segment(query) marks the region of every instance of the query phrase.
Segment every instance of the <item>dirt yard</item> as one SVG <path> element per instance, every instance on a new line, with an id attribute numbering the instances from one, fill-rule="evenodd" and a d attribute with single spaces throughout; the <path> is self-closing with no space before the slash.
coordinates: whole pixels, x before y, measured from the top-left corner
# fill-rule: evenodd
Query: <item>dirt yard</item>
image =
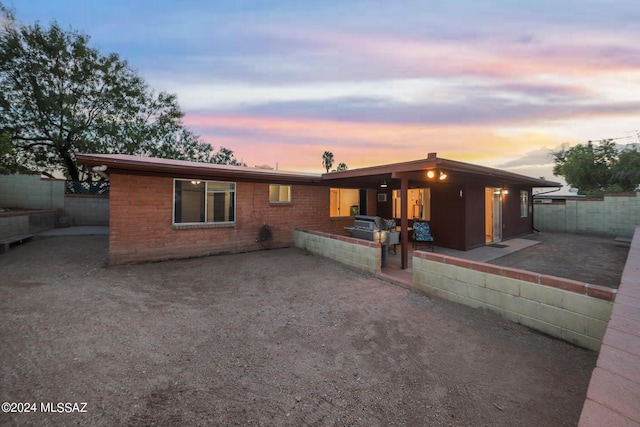
<path id="1" fill-rule="evenodd" d="M 509 267 L 513 267 L 544 274 L 552 275 L 609 287 L 618 288 L 629 251 L 629 244 L 615 241 L 613 237 L 603 237 L 561 233 L 544 232 L 530 235 L 527 239 L 540 241 L 540 243 L 506 256 L 495 259 L 489 263 Z"/>
<path id="2" fill-rule="evenodd" d="M 597 354 L 539 334 L 485 312 L 426 297 L 293 248 L 141 265 L 106 267 L 107 236 L 42 238 L 17 246 L 0 258 L 0 401 L 26 403 L 32 413 L 0 413 L 0 425 L 172 425 L 471 426 L 576 426 Z"/>

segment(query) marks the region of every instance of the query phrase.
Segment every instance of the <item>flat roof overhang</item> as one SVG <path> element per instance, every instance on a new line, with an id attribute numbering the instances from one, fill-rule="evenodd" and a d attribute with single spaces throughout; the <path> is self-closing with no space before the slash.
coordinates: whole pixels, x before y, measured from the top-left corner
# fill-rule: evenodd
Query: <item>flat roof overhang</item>
<path id="1" fill-rule="evenodd" d="M 317 185 L 347 188 L 379 188 L 384 181 L 390 188 L 399 188 L 402 180 L 407 178 L 409 187 L 423 186 L 427 183 L 462 183 L 477 180 L 481 180 L 502 185 L 509 184 L 537 187 L 563 187 L 560 183 L 526 176 L 498 169 L 445 159 L 437 158 L 436 153 L 430 153 L 426 159 L 320 174 L 313 174 L 236 166 L 116 154 L 82 154 L 77 156 L 79 163 L 89 166 L 107 166 L 106 173 L 117 172 L 141 175 L 150 175 L 192 179 L 225 179 L 252 182 L 260 182 L 276 184 L 288 184 Z M 437 178 L 428 178 L 426 174 L 430 170 L 441 170 L 447 174 L 447 180 L 441 181 Z"/>
<path id="2" fill-rule="evenodd" d="M 426 159 L 386 165 L 376 166 L 322 174 L 322 179 L 337 187 L 354 186 L 360 188 L 378 188 L 384 180 L 388 186 L 395 188 L 399 187 L 399 180 L 408 179 L 410 186 L 421 186 L 426 182 L 433 183 L 461 183 L 467 181 L 481 179 L 485 181 L 493 181 L 508 184 L 522 185 L 534 187 L 563 187 L 560 183 L 526 176 L 498 169 L 461 162 L 446 159 L 438 158 L 435 153 L 430 153 Z M 444 171 L 448 176 L 443 182 L 439 180 L 437 174 L 435 178 L 428 178 L 426 174 L 428 170 Z"/>
<path id="3" fill-rule="evenodd" d="M 265 169 L 207 163 L 145 157 L 117 154 L 110 155 L 94 154 L 81 154 L 77 156 L 78 162 L 89 167 L 100 166 L 107 166 L 106 173 L 119 172 L 131 174 L 161 176 L 176 178 L 197 179 L 227 179 L 251 182 L 267 182 L 273 184 L 293 184 L 324 185 L 320 174 L 308 174 Z"/>

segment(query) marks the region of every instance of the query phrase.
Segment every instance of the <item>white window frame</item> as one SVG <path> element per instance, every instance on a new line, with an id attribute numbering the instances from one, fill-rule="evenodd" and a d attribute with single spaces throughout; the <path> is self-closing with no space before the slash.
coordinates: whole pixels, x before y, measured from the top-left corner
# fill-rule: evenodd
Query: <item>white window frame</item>
<path id="1" fill-rule="evenodd" d="M 237 186 L 236 182 L 225 181 L 199 180 L 174 178 L 173 183 L 173 196 L 172 219 L 172 224 L 175 226 L 202 225 L 216 226 L 223 225 L 235 225 L 237 217 L 237 204 L 236 200 Z M 179 182 L 205 183 L 204 198 L 204 221 L 190 222 L 176 222 L 176 183 Z M 208 195 L 214 193 L 223 193 L 227 194 L 232 193 L 233 215 L 233 221 L 207 221 L 208 207 Z M 214 184 L 222 184 L 231 186 L 231 189 L 223 191 L 209 190 L 209 186 Z"/>
<path id="2" fill-rule="evenodd" d="M 269 204 L 291 204 L 291 185 L 275 184 L 269 184 Z M 275 194 L 278 198 L 278 200 L 273 200 L 271 196 Z M 283 201 L 283 189 L 285 194 Z"/>

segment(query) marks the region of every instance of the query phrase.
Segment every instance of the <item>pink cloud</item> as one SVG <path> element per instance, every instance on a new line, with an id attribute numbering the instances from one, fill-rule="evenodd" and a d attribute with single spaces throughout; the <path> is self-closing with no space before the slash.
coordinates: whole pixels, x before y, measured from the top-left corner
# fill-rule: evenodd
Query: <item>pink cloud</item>
<path id="1" fill-rule="evenodd" d="M 189 126 L 197 128 L 203 140 L 215 146 L 224 146 L 233 150 L 237 158 L 242 160 L 249 166 L 268 164 L 283 170 L 322 171 L 321 157 L 325 150 L 333 151 L 336 163 L 344 162 L 351 168 L 413 160 L 425 157 L 430 152 L 436 152 L 442 157 L 485 164 L 496 158 L 504 158 L 506 150 L 519 154 L 545 144 L 555 147 L 558 141 L 539 135 L 530 135 L 519 138 L 503 136 L 493 129 L 472 126 L 468 127 L 431 126 L 348 122 L 306 119 L 289 119 L 247 116 L 187 115 L 184 122 Z"/>
<path id="2" fill-rule="evenodd" d="M 347 33 L 331 33 L 319 31 L 308 31 L 301 35 L 308 42 L 328 51 L 337 51 L 346 56 L 356 55 L 361 61 L 380 64 L 381 70 L 393 70 L 392 74 L 447 77 L 463 76 L 508 77 L 520 77 L 524 75 L 555 74 L 567 76 L 578 74 L 590 74 L 608 71 L 636 70 L 640 62 L 640 56 L 633 40 L 623 36 L 586 30 L 579 33 L 566 33 L 562 30 L 551 31 L 540 37 L 527 37 L 526 41 L 494 36 L 474 39 L 466 38 L 421 38 L 393 35 Z"/>

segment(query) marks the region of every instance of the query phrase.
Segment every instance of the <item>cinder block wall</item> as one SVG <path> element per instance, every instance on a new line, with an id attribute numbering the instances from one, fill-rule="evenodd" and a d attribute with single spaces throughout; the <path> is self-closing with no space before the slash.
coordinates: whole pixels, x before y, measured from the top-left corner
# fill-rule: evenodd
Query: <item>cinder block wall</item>
<path id="1" fill-rule="evenodd" d="M 33 211 L 0 213 L 0 240 L 16 236 L 28 234 L 32 234 L 53 228 L 60 214 L 59 210 L 35 210 Z"/>
<path id="2" fill-rule="evenodd" d="M 640 197 L 636 193 L 628 195 L 605 195 L 603 199 L 567 199 L 565 203 L 534 203 L 534 227 L 539 230 L 546 231 L 593 234 L 627 237 L 632 237 L 636 226 L 640 224 Z"/>
<path id="3" fill-rule="evenodd" d="M 112 172 L 110 176 L 110 263 L 117 264 L 199 256 L 221 253 L 233 253 L 263 249 L 262 245 L 256 241 L 260 227 L 266 223 L 272 228 L 273 236 L 271 247 L 285 247 L 294 245 L 294 227 L 301 227 L 335 233 L 344 232 L 344 226 L 353 225 L 353 219 L 330 219 L 329 214 L 329 187 L 292 185 L 291 204 L 269 204 L 268 184 L 258 183 L 236 182 L 236 222 L 232 225 L 199 224 L 185 226 L 172 224 L 173 206 L 173 177 L 136 176 Z"/>
<path id="4" fill-rule="evenodd" d="M 64 214 L 70 224 L 74 226 L 105 226 L 109 225 L 109 196 L 78 195 L 68 194 L 65 197 Z"/>
<path id="5" fill-rule="evenodd" d="M 380 243 L 371 242 L 346 236 L 338 235 L 310 230 L 296 229 L 294 233 L 295 246 L 321 256 L 335 260 L 362 271 L 375 274 L 380 273 L 382 256 Z"/>
<path id="6" fill-rule="evenodd" d="M 594 350 L 599 350 L 611 314 L 612 304 L 616 293 L 614 289 L 525 271 L 482 263 L 431 253 L 416 251 L 413 258 L 413 286 L 420 291 L 476 308 L 485 308 L 495 312 L 507 319 L 521 324 L 583 347 Z"/>
<path id="7" fill-rule="evenodd" d="M 15 236 L 24 235 L 29 233 L 29 217 L 26 215 L 21 215 L 17 216 L 0 216 L 0 240 Z"/>
<path id="8" fill-rule="evenodd" d="M 64 194 L 65 180 L 43 179 L 38 175 L 2 175 L 0 178 L 0 207 L 11 208 L 36 209 L 64 209 Z"/>

